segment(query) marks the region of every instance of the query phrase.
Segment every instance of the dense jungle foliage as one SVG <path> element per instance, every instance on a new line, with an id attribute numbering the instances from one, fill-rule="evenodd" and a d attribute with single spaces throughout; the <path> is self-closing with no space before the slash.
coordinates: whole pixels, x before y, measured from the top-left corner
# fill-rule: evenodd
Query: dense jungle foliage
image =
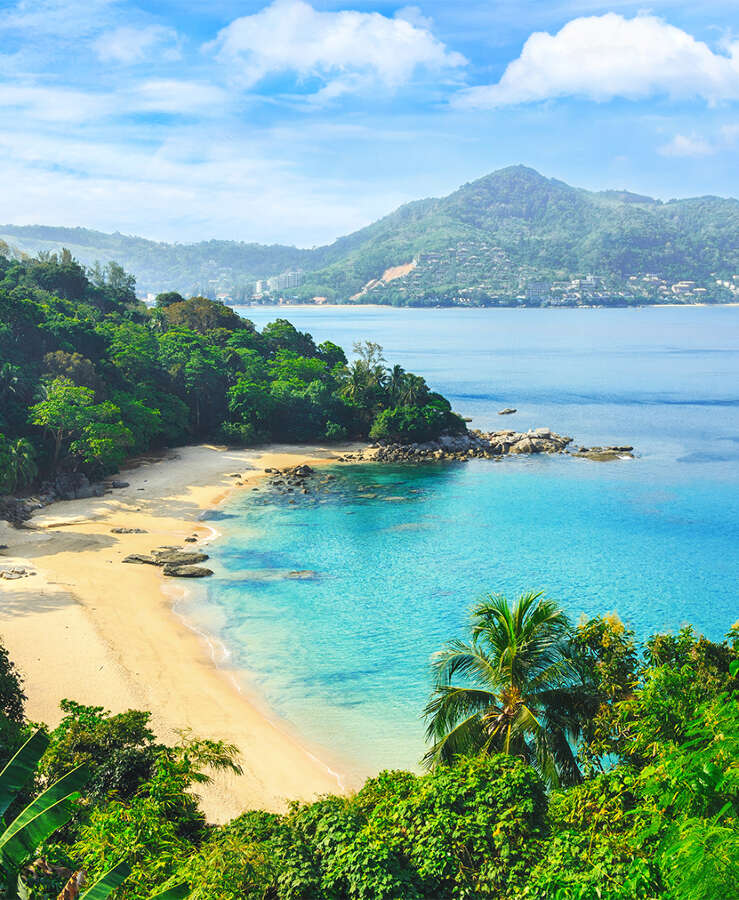
<path id="1" fill-rule="evenodd" d="M 153 311 L 136 301 L 133 278 L 116 264 L 87 271 L 65 252 L 22 260 L 0 253 L 0 494 L 15 491 L 59 469 L 81 470 L 93 478 L 114 470 L 125 458 L 153 447 L 209 438 L 244 445 L 268 442 L 334 441 L 367 437 L 372 430 L 377 438 L 427 439 L 445 432 L 465 431 L 465 425 L 441 395 L 431 392 L 423 379 L 396 367 L 389 371 L 378 346 L 367 342 L 356 347 L 356 358 L 350 365 L 343 350 L 329 341 L 319 345 L 281 318 L 260 331 L 229 308 L 202 297 L 184 298 L 172 292 L 161 295 Z"/>
<path id="2" fill-rule="evenodd" d="M 468 691 L 481 681 L 488 686 L 481 703 L 469 696 L 468 711 L 481 727 L 463 753 L 428 757 L 426 774 L 388 770 L 371 779 L 353 796 L 326 796 L 312 803 L 292 803 L 284 814 L 250 810 L 223 826 L 208 825 L 198 807 L 197 788 L 219 769 L 239 770 L 236 749 L 221 742 L 187 737 L 174 747 L 157 742 L 146 712 L 112 713 L 64 700 L 62 724 L 35 736 L 38 764 L 6 812 L 6 823 L 42 791 L 84 771 L 83 786 L 68 799 L 61 824 L 9 861 L 0 835 L 0 872 L 7 880 L 2 897 L 13 897 L 17 869 L 29 899 L 50 900 L 82 868 L 92 882 L 111 870 L 127 875 L 113 897 L 143 900 L 166 888 L 195 900 L 422 900 L 489 897 L 501 900 L 715 900 L 735 896 L 739 862 L 739 632 L 735 625 L 724 642 L 711 642 L 687 627 L 676 634 L 657 634 L 641 645 L 614 615 L 571 625 L 554 603 L 529 594 L 512 604 L 496 596 L 474 608 L 471 642 L 453 641 L 440 652 L 428 711 L 431 732 L 450 734 L 455 716 L 438 720 L 438 697 L 451 672 Z M 4 650 L 0 649 L 0 765 L 4 765 L 35 728 L 25 719 L 23 681 Z M 538 750 L 561 728 L 568 732 L 576 772 L 550 767 Z M 503 661 L 494 674 L 479 656 Z M 5 772 L 0 777 L 0 799 L 7 794 Z"/>

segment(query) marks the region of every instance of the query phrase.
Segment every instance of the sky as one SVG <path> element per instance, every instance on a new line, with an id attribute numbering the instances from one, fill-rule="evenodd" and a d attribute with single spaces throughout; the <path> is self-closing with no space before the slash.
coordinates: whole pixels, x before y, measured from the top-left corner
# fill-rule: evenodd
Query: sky
<path id="1" fill-rule="evenodd" d="M 411 200 L 443 194 L 499 168 L 522 162 L 548 175 L 588 189 L 627 189 L 664 199 L 709 194 L 739 197 L 739 6 L 735 0 L 591 3 L 586 0 L 441 2 L 426 0 L 411 4 L 356 0 L 241 0 L 25 0 L 0 2 L 0 219 L 1 223 L 75 225 L 183 243 L 214 238 L 314 246 L 355 230 Z"/>

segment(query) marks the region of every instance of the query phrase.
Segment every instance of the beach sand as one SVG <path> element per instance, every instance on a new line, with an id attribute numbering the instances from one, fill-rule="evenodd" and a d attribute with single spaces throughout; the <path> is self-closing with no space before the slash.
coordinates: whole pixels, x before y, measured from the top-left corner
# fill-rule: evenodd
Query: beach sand
<path id="1" fill-rule="evenodd" d="M 211 645 L 176 616 L 171 605 L 187 581 L 164 577 L 159 567 L 121 563 L 129 553 L 146 553 L 163 544 L 197 549 L 198 544 L 183 544 L 184 538 L 195 533 L 205 541 L 214 531 L 198 519 L 202 511 L 223 501 L 240 479 L 247 488 L 269 468 L 324 461 L 340 454 L 336 449 L 290 446 L 238 451 L 204 445 L 177 449 L 164 460 L 145 462 L 116 476 L 130 484 L 100 498 L 59 502 L 40 511 L 23 529 L 14 529 L 0 521 L 1 566 L 18 565 L 33 569 L 37 574 L 16 580 L 0 580 L 0 638 L 25 678 L 28 718 L 55 726 L 60 719 L 59 700 L 67 698 L 119 712 L 130 708 L 149 710 L 159 739 L 175 742 L 182 728 L 195 735 L 232 742 L 239 748 L 244 775 L 217 775 L 210 785 L 197 789 L 209 820 L 222 823 L 248 808 L 284 809 L 287 799 L 309 799 L 321 793 L 338 793 L 347 786 L 335 764 L 329 765 L 238 689 L 233 674 L 214 665 Z M 146 534 L 112 534 L 111 528 L 143 528 Z"/>

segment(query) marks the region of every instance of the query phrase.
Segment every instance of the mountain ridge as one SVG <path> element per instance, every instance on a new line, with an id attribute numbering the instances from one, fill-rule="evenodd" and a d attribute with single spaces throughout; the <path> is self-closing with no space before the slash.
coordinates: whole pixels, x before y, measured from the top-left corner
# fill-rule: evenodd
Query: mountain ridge
<path id="1" fill-rule="evenodd" d="M 184 293 L 225 294 L 239 300 L 288 294 L 296 300 L 320 296 L 339 302 L 376 302 L 400 305 L 492 305 L 533 301 L 566 304 L 592 299 L 625 302 L 673 299 L 673 284 L 694 283 L 688 299 L 723 301 L 735 297 L 733 276 L 739 271 L 739 199 L 706 196 L 664 201 L 623 190 L 591 191 L 573 186 L 520 164 L 501 169 L 466 183 L 449 195 L 410 201 L 365 227 L 312 250 L 279 244 L 217 240 L 186 243 L 157 242 L 131 235 L 52 226 L 0 226 L 0 238 L 26 252 L 55 251 L 66 245 L 85 265 L 114 260 L 134 274 L 142 291 L 179 290 Z M 288 288 L 276 279 L 270 292 L 257 284 L 291 270 L 302 270 Z M 383 283 L 383 271 L 416 262 L 406 276 Z M 591 274 L 597 295 L 586 297 L 573 285 Z"/>

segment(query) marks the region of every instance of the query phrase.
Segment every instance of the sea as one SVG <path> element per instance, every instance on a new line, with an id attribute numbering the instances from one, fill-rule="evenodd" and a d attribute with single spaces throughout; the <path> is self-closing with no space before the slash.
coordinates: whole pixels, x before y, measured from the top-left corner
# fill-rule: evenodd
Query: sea
<path id="1" fill-rule="evenodd" d="M 721 639 L 739 616 L 739 307 L 674 307 L 623 309 L 403 309 L 368 307 L 238 308 L 259 327 L 281 316 L 320 341 L 330 339 L 350 351 L 356 341 L 370 340 L 382 345 L 386 359 L 421 375 L 479 429 L 547 427 L 573 437 L 575 445 L 634 445 L 636 458 L 603 463 L 561 455 L 419 466 L 333 465 L 324 471 L 335 476 L 310 495 L 277 495 L 265 489 L 237 492 L 208 518 L 220 536 L 209 546 L 216 577 L 194 587 L 178 611 L 210 639 L 216 661 L 285 728 L 354 781 L 385 768 L 417 769 L 426 746 L 422 713 L 431 689 L 430 658 L 449 639 L 466 636 L 471 606 L 487 594 L 541 591 L 561 604 L 573 620 L 614 612 L 643 639 L 656 631 L 675 631 L 688 623 L 711 639 Z M 518 409 L 513 416 L 498 415 L 504 406 Z"/>

